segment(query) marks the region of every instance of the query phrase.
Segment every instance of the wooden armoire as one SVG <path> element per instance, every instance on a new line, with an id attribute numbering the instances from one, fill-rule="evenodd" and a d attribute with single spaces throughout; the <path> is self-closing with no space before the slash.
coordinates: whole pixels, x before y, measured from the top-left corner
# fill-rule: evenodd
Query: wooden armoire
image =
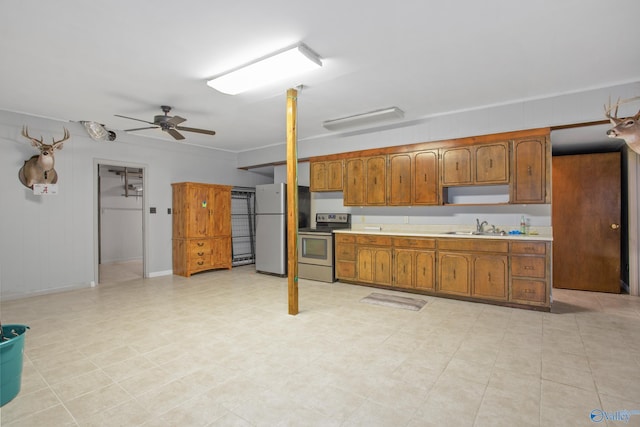
<path id="1" fill-rule="evenodd" d="M 173 214 L 172 230 L 173 234 L 173 274 L 189 277 L 193 273 L 213 269 L 225 268 L 229 270 L 232 266 L 231 214 L 231 186 L 186 182 L 172 184 L 173 198 L 172 204 Z"/>

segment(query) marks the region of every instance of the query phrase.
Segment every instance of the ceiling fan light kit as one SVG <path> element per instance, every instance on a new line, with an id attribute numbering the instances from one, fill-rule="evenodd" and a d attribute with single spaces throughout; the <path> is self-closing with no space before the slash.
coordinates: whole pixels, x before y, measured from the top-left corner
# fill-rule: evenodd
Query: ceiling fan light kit
<path id="1" fill-rule="evenodd" d="M 353 127 L 366 125 L 396 119 L 400 119 L 404 117 L 404 112 L 396 106 L 387 108 L 350 116 L 341 118 L 323 121 L 323 125 L 326 129 L 334 131 L 341 130 Z"/>
<path id="2" fill-rule="evenodd" d="M 219 75 L 208 81 L 207 85 L 223 93 L 233 95 L 309 71 L 322 67 L 322 62 L 318 55 L 305 45 L 301 43 L 294 46 L 283 49 L 225 73 Z"/>

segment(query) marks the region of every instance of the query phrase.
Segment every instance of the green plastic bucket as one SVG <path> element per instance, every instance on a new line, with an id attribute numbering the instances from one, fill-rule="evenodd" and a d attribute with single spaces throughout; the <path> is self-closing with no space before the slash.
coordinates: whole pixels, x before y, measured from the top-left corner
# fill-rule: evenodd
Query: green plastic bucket
<path id="1" fill-rule="evenodd" d="M 17 396 L 20 390 L 23 364 L 23 360 L 24 340 L 26 331 L 29 327 L 24 325 L 14 324 L 2 325 L 2 333 L 8 340 L 0 343 L 0 406 L 3 406 Z"/>

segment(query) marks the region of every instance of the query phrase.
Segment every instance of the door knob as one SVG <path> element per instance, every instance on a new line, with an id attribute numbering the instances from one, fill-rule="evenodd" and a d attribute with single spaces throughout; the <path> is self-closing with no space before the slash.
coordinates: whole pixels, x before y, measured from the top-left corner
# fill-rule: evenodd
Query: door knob
<path id="1" fill-rule="evenodd" d="M 615 223 L 612 223 L 610 226 L 610 227 L 612 230 L 616 230 L 620 228 L 620 225 Z"/>

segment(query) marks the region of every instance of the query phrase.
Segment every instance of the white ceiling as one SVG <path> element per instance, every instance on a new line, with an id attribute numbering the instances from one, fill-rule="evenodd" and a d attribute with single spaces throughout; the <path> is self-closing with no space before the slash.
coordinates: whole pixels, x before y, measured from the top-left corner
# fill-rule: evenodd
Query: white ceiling
<path id="1" fill-rule="evenodd" d="M 522 0 L 448 1 L 420 0 L 393 2 L 379 0 L 269 1 L 166 0 L 142 1 L 31 0 L 3 2 L 0 20 L 0 109 L 71 121 L 95 120 L 116 131 L 145 125 L 113 116 L 119 114 L 152 121 L 163 103 L 174 107 L 172 113 L 189 119 L 182 125 L 217 130 L 215 137 L 185 132 L 186 143 L 233 151 L 243 151 L 285 142 L 286 89 L 303 83 L 298 99 L 298 137 L 305 138 L 326 134 L 322 121 L 392 106 L 401 107 L 407 120 L 453 111 L 577 91 L 640 80 L 640 56 L 638 52 L 640 4 L 637 0 L 584 0 L 526 1 Z M 208 78 L 296 42 L 303 42 L 320 55 L 325 66 L 296 79 L 237 96 L 224 95 L 205 85 Z M 176 143 L 157 129 L 135 133 Z"/>

